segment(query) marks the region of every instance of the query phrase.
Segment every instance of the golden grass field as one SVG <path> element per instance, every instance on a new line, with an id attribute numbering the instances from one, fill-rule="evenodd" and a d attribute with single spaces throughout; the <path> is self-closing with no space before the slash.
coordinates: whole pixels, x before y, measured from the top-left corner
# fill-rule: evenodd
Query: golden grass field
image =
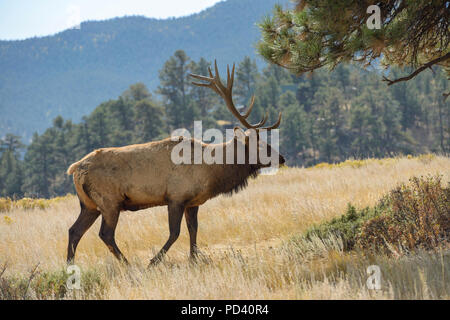
<path id="1" fill-rule="evenodd" d="M 382 196 L 401 182 L 407 182 L 410 177 L 431 174 L 442 174 L 444 183 L 450 181 L 450 158 L 435 156 L 347 162 L 339 166 L 320 165 L 315 168 L 285 168 L 273 176 L 261 176 L 251 182 L 248 188 L 231 197 L 217 197 L 200 207 L 198 243 L 204 259 L 196 263 L 190 263 L 188 233 L 184 221 L 180 237 L 170 250 L 164 263 L 147 270 L 149 259 L 161 248 L 168 236 L 167 209 L 163 207 L 136 212 L 122 212 L 116 234 L 116 241 L 132 265 L 126 267 L 117 262 L 98 236 L 100 218 L 82 239 L 78 247 L 75 264 L 98 281 L 81 282 L 82 289 L 69 291 L 64 297 L 70 299 L 450 299 L 450 249 L 437 252 L 422 252 L 396 257 L 366 255 L 356 252 L 344 252 L 338 240 L 327 244 L 317 241 L 308 248 L 299 249 L 289 245 L 289 239 L 303 232 L 311 225 L 343 214 L 349 202 L 358 207 L 372 206 Z M 26 209 L 15 207 L 0 213 L 0 266 L 6 263 L 7 267 L 3 277 L 25 277 L 37 263 L 39 273 L 60 272 L 66 268 L 65 261 L 68 230 L 79 214 L 79 203 L 74 195 L 43 208 Z M 366 287 L 367 267 L 374 264 L 379 265 L 382 273 L 382 289 L 377 292 Z M 34 298 L 32 290 L 28 296 Z"/>

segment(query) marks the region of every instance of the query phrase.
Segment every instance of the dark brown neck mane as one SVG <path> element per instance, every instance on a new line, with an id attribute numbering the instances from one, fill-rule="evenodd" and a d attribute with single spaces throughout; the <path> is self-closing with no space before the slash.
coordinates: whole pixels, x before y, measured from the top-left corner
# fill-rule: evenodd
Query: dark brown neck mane
<path id="1" fill-rule="evenodd" d="M 248 164 L 248 150 L 246 147 L 245 152 L 246 156 L 245 164 L 237 164 L 237 147 L 238 141 L 234 139 L 226 143 L 218 145 L 208 145 L 208 147 L 217 148 L 223 148 L 224 164 L 212 164 L 212 179 L 214 179 L 212 193 L 215 196 L 222 194 L 231 195 L 238 192 L 247 187 L 249 178 L 257 178 L 261 166 L 254 164 Z M 231 144 L 234 145 L 235 164 L 226 164 L 226 147 Z"/>

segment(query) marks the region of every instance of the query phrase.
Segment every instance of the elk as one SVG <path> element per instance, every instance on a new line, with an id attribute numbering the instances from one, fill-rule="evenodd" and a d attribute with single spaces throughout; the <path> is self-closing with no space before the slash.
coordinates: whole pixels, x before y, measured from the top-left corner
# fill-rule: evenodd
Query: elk
<path id="1" fill-rule="evenodd" d="M 157 206 L 168 206 L 169 239 L 150 262 L 150 266 L 159 262 L 179 236 L 182 218 L 184 213 L 190 238 L 190 255 L 194 260 L 198 253 L 197 244 L 198 214 L 199 206 L 208 200 L 221 194 L 231 194 L 244 188 L 249 178 L 257 176 L 259 170 L 270 165 L 263 164 L 258 157 L 256 163 L 249 163 L 249 140 L 252 135 L 256 135 L 259 141 L 259 131 L 277 129 L 281 122 L 281 112 L 276 123 L 269 127 L 263 127 L 267 120 L 267 113 L 259 124 L 250 124 L 247 120 L 255 102 L 254 95 L 247 111 L 242 115 L 233 104 L 232 91 L 234 76 L 234 65 L 231 73 L 227 65 L 227 86 L 223 85 L 215 61 L 215 75 L 208 69 L 210 77 L 192 74 L 189 76 L 204 82 L 193 82 L 194 85 L 210 88 L 223 98 L 227 107 L 245 128 L 250 129 L 246 131 L 235 127 L 233 140 L 220 144 L 207 144 L 195 139 L 188 140 L 193 145 L 214 153 L 220 149 L 243 147 L 246 161 L 242 164 L 235 163 L 229 164 L 174 164 L 171 160 L 171 151 L 183 138 L 176 140 L 169 138 L 159 141 L 114 148 L 102 148 L 92 152 L 68 168 L 67 175 L 73 175 L 74 184 L 81 207 L 81 213 L 69 231 L 67 262 L 72 264 L 79 241 L 100 215 L 102 218 L 99 236 L 116 258 L 127 264 L 127 260 L 117 246 L 115 239 L 115 231 L 121 211 L 135 211 Z M 276 157 L 281 165 L 285 162 L 284 158 L 267 143 L 261 141 Z"/>

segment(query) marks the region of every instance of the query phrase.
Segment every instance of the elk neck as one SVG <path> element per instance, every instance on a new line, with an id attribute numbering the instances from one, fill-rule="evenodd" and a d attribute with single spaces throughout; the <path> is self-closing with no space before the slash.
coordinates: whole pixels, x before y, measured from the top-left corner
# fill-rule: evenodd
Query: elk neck
<path id="1" fill-rule="evenodd" d="M 212 187 L 211 193 L 215 195 L 224 194 L 231 195 L 238 192 L 243 189 L 248 185 L 248 178 L 255 178 L 258 174 L 260 166 L 256 164 L 248 164 L 248 148 L 244 146 L 245 154 L 245 164 L 237 164 L 237 153 L 238 145 L 242 142 L 233 139 L 223 144 L 210 144 L 205 146 L 205 148 L 211 148 L 216 149 L 211 152 L 217 152 L 218 149 L 222 149 L 223 159 L 223 164 L 209 164 L 211 172 L 210 178 L 211 180 L 210 184 Z M 234 162 L 230 164 L 226 164 L 226 156 L 227 148 L 233 148 L 234 152 Z"/>

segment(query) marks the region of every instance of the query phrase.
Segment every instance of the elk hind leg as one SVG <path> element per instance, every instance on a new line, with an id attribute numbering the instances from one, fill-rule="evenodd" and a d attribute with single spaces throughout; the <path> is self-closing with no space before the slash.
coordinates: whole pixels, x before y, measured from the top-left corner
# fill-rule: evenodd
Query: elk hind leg
<path id="1" fill-rule="evenodd" d="M 69 238 L 67 256 L 67 264 L 73 263 L 74 258 L 77 246 L 82 237 L 85 233 L 92 225 L 96 220 L 100 214 L 100 212 L 96 210 L 88 209 L 80 200 L 81 211 L 79 216 L 73 225 L 69 230 Z"/>
<path id="2" fill-rule="evenodd" d="M 128 264 L 127 260 L 118 247 L 115 241 L 115 231 L 118 221 L 120 213 L 119 209 L 112 209 L 110 210 L 102 210 L 102 221 L 100 229 L 99 236 L 116 258 L 120 261 Z"/>

